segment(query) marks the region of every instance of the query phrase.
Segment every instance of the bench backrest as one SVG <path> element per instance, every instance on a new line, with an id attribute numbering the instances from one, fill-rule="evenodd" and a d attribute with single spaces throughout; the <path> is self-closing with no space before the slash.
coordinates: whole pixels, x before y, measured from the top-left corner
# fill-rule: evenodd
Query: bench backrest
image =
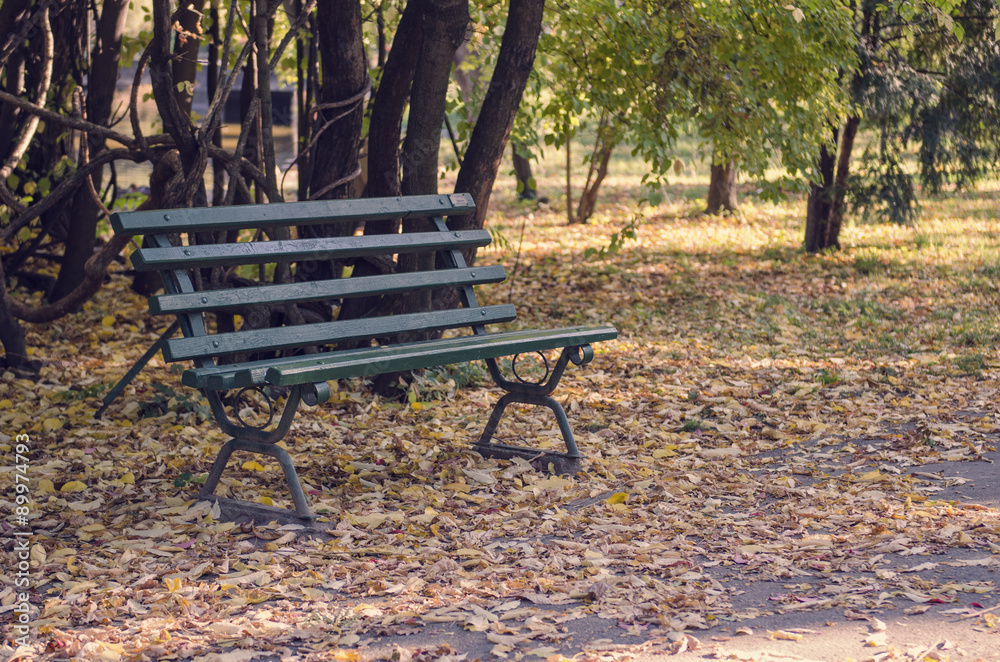
<path id="1" fill-rule="evenodd" d="M 443 216 L 467 214 L 476 208 L 470 194 L 454 194 L 375 199 L 340 200 L 115 213 L 111 220 L 116 234 L 145 235 L 145 244 L 131 255 L 135 270 L 159 270 L 167 293 L 149 298 L 151 313 L 177 315 L 185 337 L 169 340 L 163 354 L 168 361 L 191 360 L 203 367 L 219 358 L 278 351 L 332 343 L 368 344 L 374 339 L 407 332 L 437 331 L 465 327 L 482 334 L 486 324 L 510 321 L 516 316 L 512 305 L 478 306 L 473 285 L 500 282 L 506 277 L 502 266 L 467 268 L 461 250 L 490 244 L 487 230 L 450 231 Z M 205 313 L 242 314 L 255 307 L 378 296 L 408 291 L 458 287 L 461 308 L 321 322 L 215 333 Z M 432 252 L 436 252 L 443 269 L 297 282 L 216 289 L 196 289 L 196 270 L 272 265 L 310 260 L 337 260 L 349 264 L 358 258 Z M 365 236 L 352 234 L 354 226 L 365 221 L 414 217 L 430 217 L 434 229 L 426 232 Z M 277 229 L 339 223 L 352 224 L 348 236 L 323 238 L 262 239 L 262 233 L 278 234 Z M 226 234 L 233 242 L 195 244 L 198 233 Z"/>

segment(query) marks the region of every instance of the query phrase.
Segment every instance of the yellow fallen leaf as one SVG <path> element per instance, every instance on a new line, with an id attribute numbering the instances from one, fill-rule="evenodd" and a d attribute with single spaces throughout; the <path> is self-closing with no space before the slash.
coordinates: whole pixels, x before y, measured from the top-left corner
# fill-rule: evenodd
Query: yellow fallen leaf
<path id="1" fill-rule="evenodd" d="M 113 326 L 116 322 L 116 318 L 112 315 L 108 315 L 103 317 L 101 323 L 105 327 L 109 327 Z"/>
<path id="2" fill-rule="evenodd" d="M 621 504 L 627 501 L 629 494 L 622 492 L 612 494 L 607 500 L 607 503 L 611 505 Z"/>
<path id="3" fill-rule="evenodd" d="M 544 489 L 559 489 L 567 487 L 572 484 L 572 481 L 567 479 L 555 477 L 540 480 L 533 484 L 533 487 Z"/>
<path id="4" fill-rule="evenodd" d="M 856 480 L 859 482 L 877 482 L 883 479 L 883 474 L 878 470 L 874 470 L 857 476 Z"/>
<path id="5" fill-rule="evenodd" d="M 63 425 L 62 421 L 56 418 L 47 418 L 43 420 L 42 425 L 43 430 L 47 432 L 51 432 L 62 429 Z"/>
<path id="6" fill-rule="evenodd" d="M 87 485 L 80 481 L 69 481 L 60 488 L 60 492 L 64 493 L 71 492 L 78 492 L 83 491 L 87 489 Z"/>
<path id="7" fill-rule="evenodd" d="M 265 467 L 257 462 L 252 460 L 248 460 L 241 465 L 244 470 L 265 471 Z"/>
<path id="8" fill-rule="evenodd" d="M 39 479 L 38 484 L 38 489 L 41 493 L 46 494 L 55 492 L 55 488 L 53 482 L 48 479 Z"/>
<path id="9" fill-rule="evenodd" d="M 172 577 L 164 577 L 163 580 L 169 592 L 173 593 L 181 589 L 182 585 L 182 579 L 179 577 L 170 578 Z"/>
<path id="10" fill-rule="evenodd" d="M 270 497 L 262 496 L 258 497 L 257 501 L 263 505 L 272 506 L 274 505 L 273 501 Z"/>
<path id="11" fill-rule="evenodd" d="M 130 485 L 135 484 L 135 476 L 133 472 L 129 472 L 122 476 L 120 480 L 123 484 Z"/>
<path id="12" fill-rule="evenodd" d="M 657 449 L 652 452 L 652 457 L 656 459 L 660 459 L 665 458 L 674 457 L 678 454 L 675 451 L 676 445 L 670 445 L 663 448 Z"/>
<path id="13" fill-rule="evenodd" d="M 776 631 L 768 631 L 767 634 L 768 638 L 772 639 L 781 640 L 797 641 L 803 638 L 802 634 L 781 630 Z"/>

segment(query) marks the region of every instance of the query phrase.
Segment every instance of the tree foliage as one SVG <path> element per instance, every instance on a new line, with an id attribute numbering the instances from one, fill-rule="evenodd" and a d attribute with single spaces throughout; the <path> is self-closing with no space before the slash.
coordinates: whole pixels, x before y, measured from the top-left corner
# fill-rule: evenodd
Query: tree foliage
<path id="1" fill-rule="evenodd" d="M 784 6 L 761 0 L 744 2 L 661 0 L 621 3 L 610 0 L 563 0 L 552 5 L 551 24 L 542 39 L 539 75 L 533 88 L 535 103 L 548 128 L 544 144 L 558 148 L 586 128 L 598 133 L 597 147 L 588 157 L 592 164 L 607 155 L 608 146 L 624 143 L 649 164 L 648 182 L 657 189 L 677 165 L 674 147 L 677 136 L 694 129 L 705 146 L 714 145 L 718 159 L 738 157 L 744 170 L 760 181 L 777 158 L 792 177 L 810 170 L 816 146 L 825 140 L 826 127 L 845 107 L 838 73 L 854 61 L 848 13 L 840 5 L 818 2 Z M 612 138 L 606 138 L 606 127 L 611 126 Z"/>

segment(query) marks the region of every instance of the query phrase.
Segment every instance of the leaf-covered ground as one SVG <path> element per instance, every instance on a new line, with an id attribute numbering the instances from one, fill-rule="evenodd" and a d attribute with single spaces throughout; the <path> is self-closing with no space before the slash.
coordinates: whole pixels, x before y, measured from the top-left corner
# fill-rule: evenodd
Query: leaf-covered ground
<path id="1" fill-rule="evenodd" d="M 30 434 L 32 635 L 28 647 L 9 646 L 18 591 L 10 570 L 0 585 L 5 656 L 36 660 L 358 660 L 390 655 L 399 660 L 597 658 L 709 649 L 744 633 L 742 622 L 768 614 L 835 608 L 870 623 L 872 659 L 918 659 L 880 636 L 877 615 L 890 606 L 915 614 L 987 608 L 1000 598 L 989 576 L 963 583 L 926 570 L 955 564 L 988 569 L 1000 564 L 1000 522 L 995 505 L 939 499 L 956 480 L 927 464 L 982 462 L 998 441 L 1000 226 L 992 215 L 997 193 L 988 191 L 931 204 L 919 229 L 860 225 L 845 231 L 843 252 L 820 257 L 800 253 L 802 201 L 776 206 L 749 203 L 737 217 L 694 216 L 695 204 L 680 201 L 646 212 L 637 239 L 606 259 L 583 259 L 586 248 L 599 248 L 636 212 L 633 204 L 608 202 L 592 225 L 568 228 L 555 210 L 521 208 L 501 196 L 490 222 L 505 238 L 503 249 L 482 253 L 480 263 L 505 263 L 512 279 L 481 292 L 490 302 L 516 302 L 523 327 L 610 321 L 621 338 L 598 346 L 593 364 L 569 370 L 560 390 L 586 458 L 578 476 L 544 476 L 523 462 L 486 461 L 465 449 L 480 433 L 496 395 L 484 373 L 467 367 L 420 375 L 395 401 L 371 396 L 360 382 L 341 383 L 331 403 L 302 412 L 286 441 L 328 535 L 278 523 L 249 526 L 221 520 L 218 508 L 196 499 L 199 484 L 225 437 L 201 417 L 203 403 L 158 356 L 100 421 L 92 418 L 103 394 L 164 329 L 118 273 L 84 311 L 45 327 L 29 327 L 29 342 L 44 365 L 39 381 L 6 373 L 0 383 L 0 446 L 11 459 L 0 475 L 0 498 L 13 513 L 15 435 Z M 275 462 L 234 459 L 219 491 L 223 495 L 291 507 Z M 544 413 L 526 409 L 500 426 L 502 440 L 558 448 L 558 432 Z M 407 646 L 440 626 L 475 634 L 486 652 L 477 656 L 448 643 Z M 636 645 L 579 635 L 573 622 L 607 623 Z M 738 597 L 757 580 L 785 587 L 753 607 Z M 989 635 L 1000 614 L 985 610 L 969 621 Z M 812 636 L 803 630 L 771 631 L 771 639 L 791 641 Z M 6 541 L 18 527 L 11 515 L 3 524 Z M 376 643 L 404 642 L 391 653 Z"/>

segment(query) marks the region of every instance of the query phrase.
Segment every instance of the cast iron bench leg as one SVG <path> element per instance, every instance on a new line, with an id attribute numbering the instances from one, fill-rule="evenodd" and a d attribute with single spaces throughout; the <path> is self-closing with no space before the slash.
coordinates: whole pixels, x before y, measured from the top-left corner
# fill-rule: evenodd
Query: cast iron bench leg
<path id="1" fill-rule="evenodd" d="M 225 444 L 220 451 L 215 461 L 201 492 L 201 498 L 208 499 L 212 497 L 232 453 L 237 450 L 266 455 L 273 457 L 278 461 L 282 469 L 294 503 L 296 513 L 303 518 L 313 518 L 307 499 L 302 488 L 291 458 L 287 451 L 276 444 L 256 442 L 233 438 Z"/>
<path id="2" fill-rule="evenodd" d="M 300 401 L 304 399 L 310 404 L 325 400 L 329 391 L 318 395 L 310 390 L 320 385 L 300 385 L 292 388 L 277 426 L 272 431 L 234 423 L 227 414 L 219 394 L 214 391 L 205 391 L 217 423 L 222 430 L 233 438 L 222 447 L 215 461 L 200 496 L 207 499 L 212 497 L 232 453 L 237 450 L 266 455 L 278 460 L 294 502 L 296 514 L 303 518 L 314 518 L 290 456 L 286 450 L 277 444 L 289 431 Z"/>
<path id="3" fill-rule="evenodd" d="M 518 403 L 549 407 L 554 413 L 567 448 L 566 457 L 577 459 L 581 457 L 578 451 L 572 431 L 564 409 L 556 400 L 549 396 L 542 396 L 517 393 L 507 393 L 502 396 L 494 407 L 489 420 L 483 433 L 476 445 L 478 447 L 503 446 L 499 444 L 491 444 L 491 440 L 495 432 L 504 411 L 509 404 Z"/>
<path id="4" fill-rule="evenodd" d="M 496 403 L 482 435 L 472 448 L 485 457 L 498 457 L 508 459 L 514 456 L 532 459 L 550 460 L 558 473 L 574 472 L 579 468 L 580 455 L 565 410 L 550 394 L 555 390 L 568 364 L 583 365 L 593 359 L 593 349 L 587 345 L 582 347 L 572 347 L 564 348 L 554 368 L 538 383 L 508 380 L 503 376 L 495 359 L 488 359 L 486 363 L 496 384 L 508 392 Z M 491 441 L 504 411 L 512 402 L 547 407 L 554 413 L 566 447 L 566 453 L 561 453 L 508 445 Z M 511 363 L 516 363 L 516 356 Z"/>

